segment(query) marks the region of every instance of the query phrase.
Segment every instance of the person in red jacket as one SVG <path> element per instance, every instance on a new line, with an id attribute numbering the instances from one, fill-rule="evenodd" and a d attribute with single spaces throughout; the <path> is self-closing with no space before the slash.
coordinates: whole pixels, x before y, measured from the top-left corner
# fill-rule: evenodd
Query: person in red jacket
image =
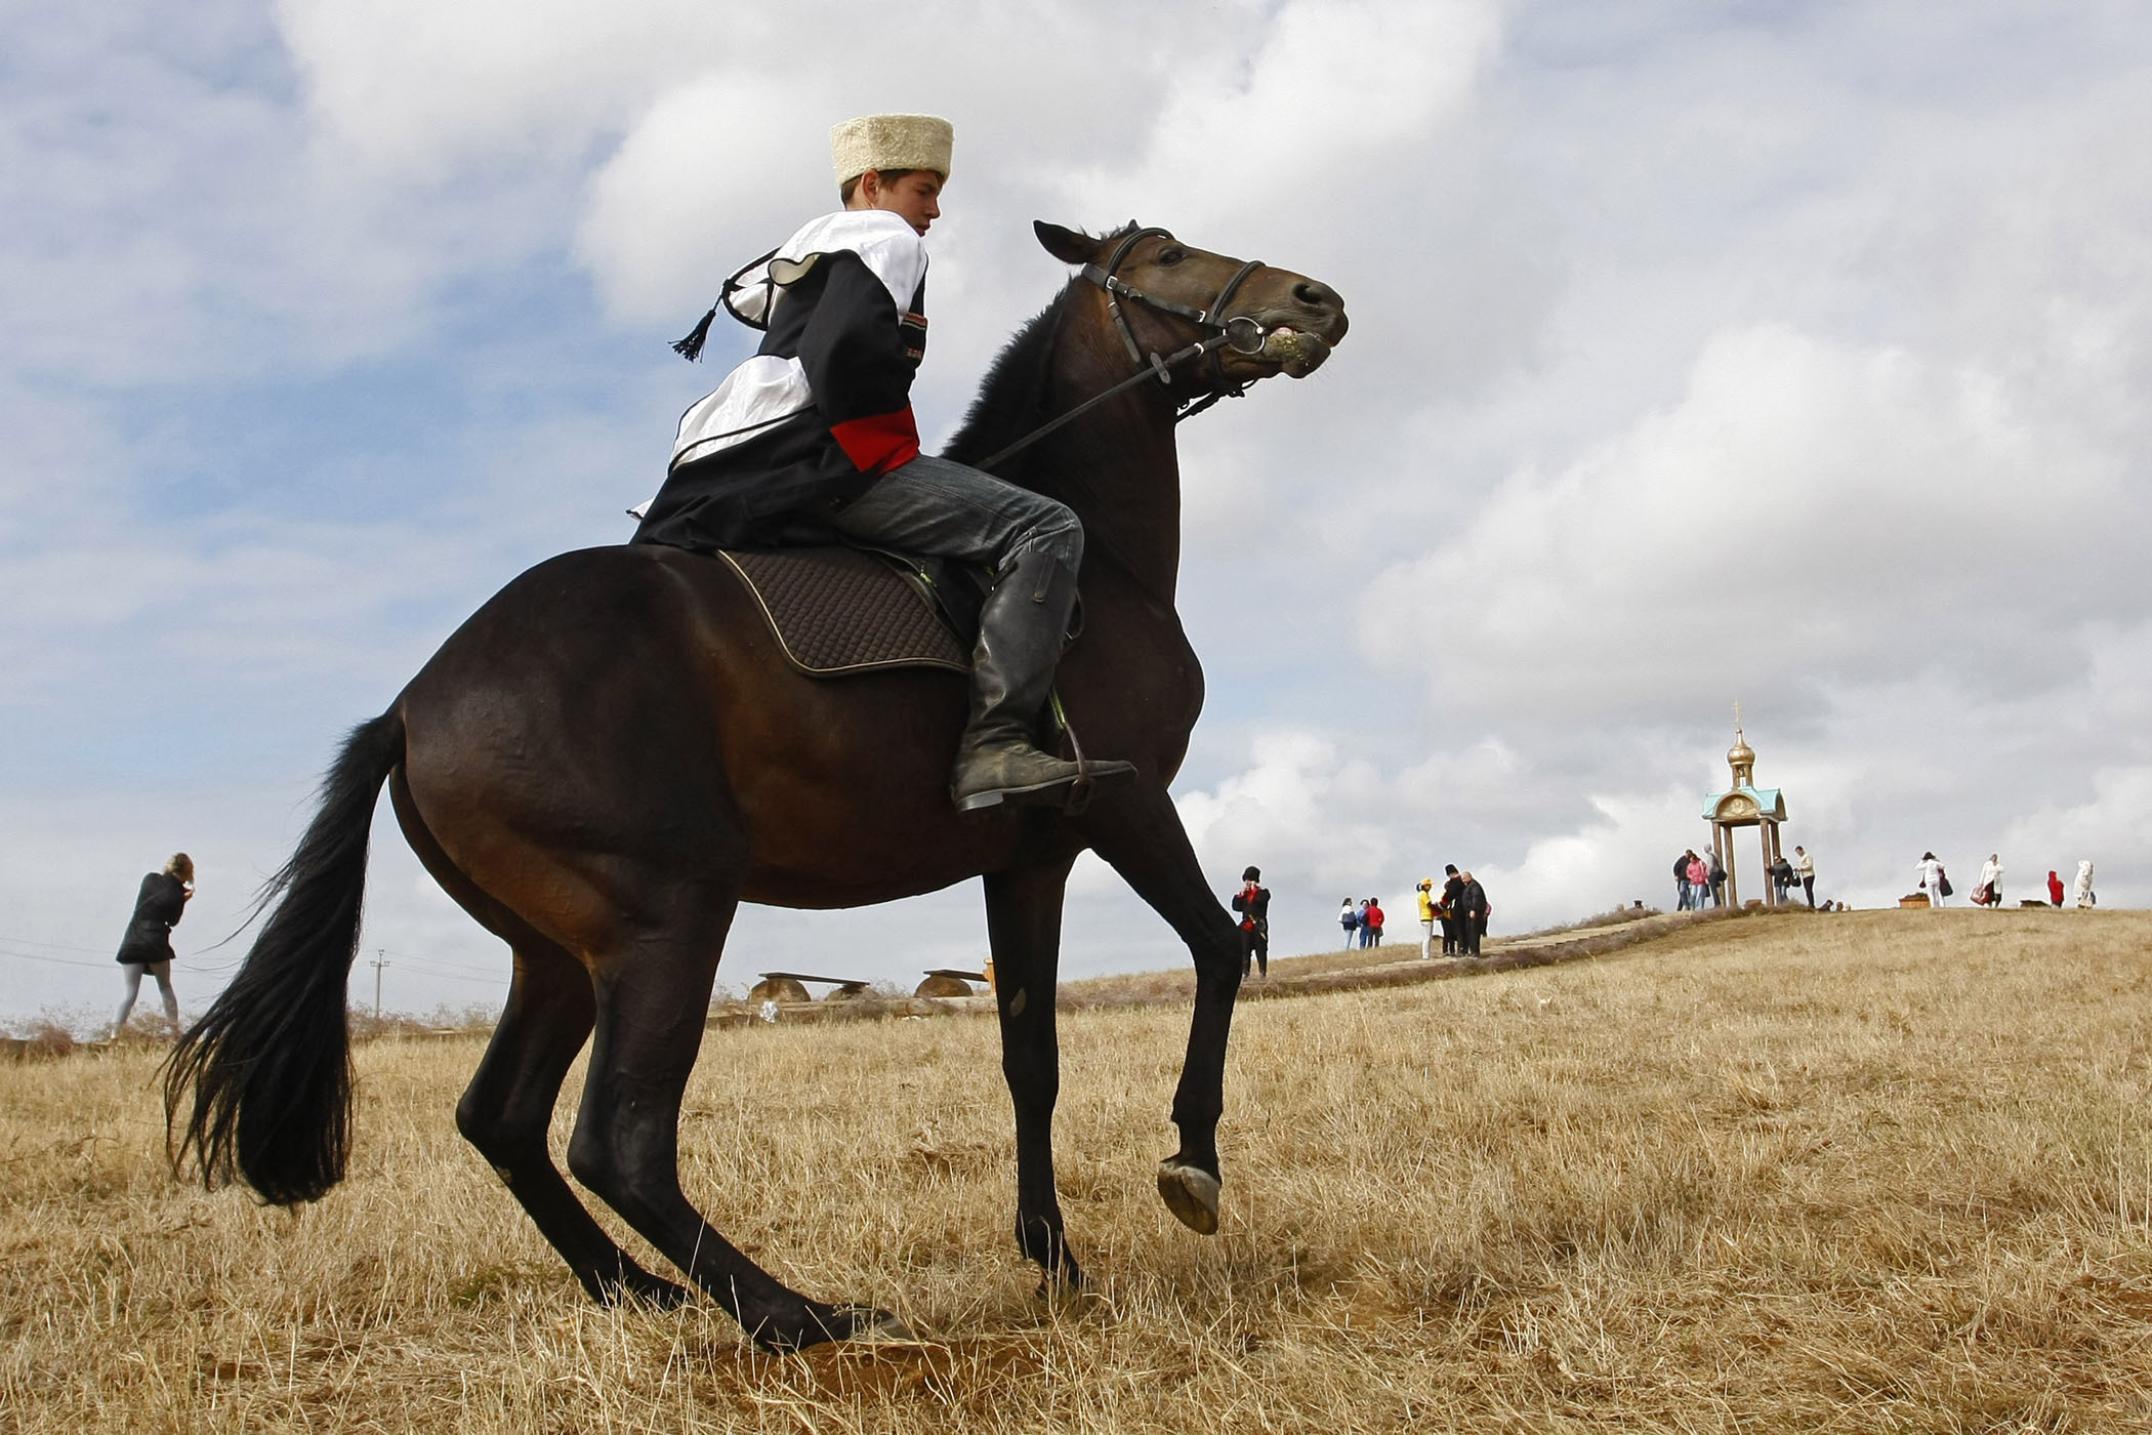
<path id="1" fill-rule="evenodd" d="M 1253 972 L 1261 979 L 1267 980 L 1269 890 L 1260 884 L 1260 870 L 1252 865 L 1244 869 L 1241 887 L 1231 899 L 1231 907 L 1238 914 L 1244 962 L 1243 977 Z"/>
<path id="2" fill-rule="evenodd" d="M 666 483 L 644 510 L 634 540 L 697 550 L 853 540 L 909 553 L 977 563 L 993 574 L 973 652 L 970 712 L 951 777 L 950 798 L 963 811 L 1020 803 L 1060 804 L 1077 778 L 1103 779 L 1133 773 L 1128 762 L 1069 762 L 1039 749 L 1032 740 L 1062 651 L 1085 542 L 1081 524 L 1065 505 L 945 458 L 923 455 L 908 392 L 925 350 L 925 242 L 949 174 L 954 131 L 942 117 L 898 114 L 857 117 L 832 128 L 832 154 L 843 209 L 810 222 L 780 246 L 727 279 L 720 300 L 676 349 L 694 359 L 719 308 L 765 334 L 757 352 L 682 416 Z"/>
<path id="3" fill-rule="evenodd" d="M 1379 898 L 1369 897 L 1367 906 L 1364 945 L 1371 946 L 1379 946 L 1382 939 L 1384 920 L 1384 914 L 1379 904 Z"/>

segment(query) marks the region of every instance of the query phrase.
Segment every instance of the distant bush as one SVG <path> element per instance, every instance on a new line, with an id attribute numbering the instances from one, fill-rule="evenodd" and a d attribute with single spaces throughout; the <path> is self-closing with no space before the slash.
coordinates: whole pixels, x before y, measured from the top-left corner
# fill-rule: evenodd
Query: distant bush
<path id="1" fill-rule="evenodd" d="M 488 1007 L 481 1005 L 454 1007 L 443 1005 L 426 1014 L 385 1013 L 377 1017 L 369 1010 L 351 1012 L 347 1020 L 353 1039 L 366 1040 L 386 1037 L 431 1035 L 446 1032 L 481 1034 L 491 1031 L 497 1020 L 497 1013 Z"/>
<path id="2" fill-rule="evenodd" d="M 7 1055 L 18 1060 L 52 1059 L 66 1056 L 76 1049 L 77 1043 L 71 1031 L 60 1022 L 41 1016 L 17 1027 L 4 1040 L 4 1049 Z"/>

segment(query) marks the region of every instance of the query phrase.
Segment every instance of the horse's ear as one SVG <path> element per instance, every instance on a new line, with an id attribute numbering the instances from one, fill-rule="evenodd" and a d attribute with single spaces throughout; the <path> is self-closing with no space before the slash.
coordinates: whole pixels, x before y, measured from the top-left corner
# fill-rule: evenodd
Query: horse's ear
<path id="1" fill-rule="evenodd" d="M 1042 220 L 1034 221 L 1034 230 L 1042 246 L 1050 253 L 1067 264 L 1080 266 L 1090 263 L 1096 255 L 1097 241 L 1079 232 Z"/>

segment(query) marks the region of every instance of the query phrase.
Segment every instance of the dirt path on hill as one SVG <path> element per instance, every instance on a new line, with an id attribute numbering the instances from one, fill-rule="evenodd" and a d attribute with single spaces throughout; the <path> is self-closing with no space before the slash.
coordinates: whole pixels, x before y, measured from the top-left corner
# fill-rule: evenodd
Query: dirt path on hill
<path id="1" fill-rule="evenodd" d="M 1481 957 L 1419 959 L 1416 941 L 1388 949 L 1346 950 L 1273 959 L 1267 979 L 1249 978 L 1239 990 L 1242 1002 L 1361 990 L 1383 989 L 1595 958 L 1690 933 L 1721 943 L 1745 936 L 1723 928 L 1727 920 L 1785 914 L 1748 913 L 1728 909 L 1718 912 L 1649 915 L 1638 919 L 1489 941 Z M 1064 1011 L 1186 1002 L 1194 991 L 1193 971 L 1183 969 L 1089 978 L 1060 985 L 1056 1005 Z M 992 994 L 956 998 L 882 997 L 781 1004 L 779 1021 L 841 1021 L 965 1014 L 990 1015 L 996 1009 Z M 738 1025 L 759 1019 L 743 1002 L 711 1013 L 712 1026 Z"/>

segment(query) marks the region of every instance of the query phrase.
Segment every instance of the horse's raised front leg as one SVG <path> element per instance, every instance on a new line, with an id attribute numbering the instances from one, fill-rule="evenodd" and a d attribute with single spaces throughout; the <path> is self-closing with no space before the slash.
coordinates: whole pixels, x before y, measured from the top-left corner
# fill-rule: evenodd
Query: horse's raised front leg
<path id="1" fill-rule="evenodd" d="M 552 1162 L 547 1140 L 550 1119 L 564 1075 L 592 1031 L 594 1004 L 589 976 L 565 951 L 532 942 L 518 947 L 509 995 L 482 1062 L 456 1108 L 458 1128 L 490 1164 L 592 1297 L 609 1304 L 627 1294 L 670 1306 L 686 1300 L 686 1289 L 649 1273 L 617 1246 L 584 1208 Z"/>
<path id="2" fill-rule="evenodd" d="M 1075 824 L 1092 846 L 1189 946 L 1197 979 L 1187 1052 L 1171 1113 L 1181 1137 L 1180 1149 L 1161 1164 L 1158 1180 L 1161 1197 L 1176 1217 L 1199 1234 L 1214 1234 L 1218 1228 L 1221 1175 L 1215 1132 L 1222 1112 L 1222 1078 L 1233 1011 L 1243 972 L 1238 930 L 1224 906 L 1210 892 L 1177 811 L 1164 787 L 1146 783 L 1102 795 Z"/>
<path id="3" fill-rule="evenodd" d="M 1071 862 L 987 874 L 984 880 L 990 945 L 995 966 L 997 1005 L 1001 1029 L 1003 1070 L 1014 1108 L 1017 1175 L 1016 1240 L 1023 1255 L 1039 1264 L 1044 1274 L 1042 1293 L 1054 1282 L 1071 1289 L 1082 1285 L 1082 1272 L 1067 1246 L 1054 1178 L 1051 1124 L 1058 1093 L 1058 1050 L 1055 998 L 1064 891 Z"/>
<path id="4" fill-rule="evenodd" d="M 793 1350 L 862 1333 L 900 1330 L 892 1317 L 877 1311 L 810 1300 L 777 1280 L 708 1225 L 679 1187 L 677 1153 L 678 1120 L 683 1093 L 699 1050 L 718 956 L 736 904 L 731 896 L 712 904 L 683 891 L 678 905 L 700 909 L 695 919 L 624 942 L 597 963 L 596 1036 L 569 1157 L 570 1170 L 736 1319 L 758 1346 L 772 1351 Z"/>

